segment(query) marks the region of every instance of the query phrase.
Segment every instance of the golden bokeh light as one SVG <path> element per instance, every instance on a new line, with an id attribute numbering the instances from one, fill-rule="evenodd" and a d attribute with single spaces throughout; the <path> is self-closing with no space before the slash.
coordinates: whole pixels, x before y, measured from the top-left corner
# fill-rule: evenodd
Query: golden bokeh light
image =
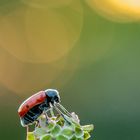
<path id="1" fill-rule="evenodd" d="M 118 22 L 132 22 L 140 20 L 140 1 L 138 0 L 87 0 L 88 5 L 96 11 L 97 13 L 110 20 Z"/>
<path id="2" fill-rule="evenodd" d="M 76 63 L 71 62 L 68 57 L 65 57 L 60 60 L 53 63 L 46 64 L 30 63 L 25 63 L 20 61 L 14 57 L 2 48 L 0 48 L 0 64 L 1 68 L 0 75 L 0 83 L 5 87 L 20 96 L 25 96 L 31 94 L 36 91 L 45 89 L 46 88 L 54 88 L 52 87 L 59 88 L 63 86 L 63 85 L 69 81 L 75 72 L 78 66 L 78 62 L 77 60 L 73 61 Z"/>
<path id="3" fill-rule="evenodd" d="M 69 53 L 69 52 L 74 46 L 80 35 L 83 21 L 83 12 L 81 4 L 79 0 L 77 1 L 71 2 L 65 9 L 65 7 L 49 9 L 48 8 L 44 9 L 40 9 L 28 6 L 22 6 L 16 9 L 10 13 L 1 17 L 0 22 L 0 46 L 7 50 L 10 54 L 14 56 L 21 61 L 25 62 L 36 63 L 48 63 L 56 61 L 64 56 Z"/>
<path id="4" fill-rule="evenodd" d="M 29 6 L 31 6 L 35 8 L 60 8 L 60 7 L 69 5 L 72 1 L 75 1 L 73 0 L 21 0 L 23 3 Z"/>

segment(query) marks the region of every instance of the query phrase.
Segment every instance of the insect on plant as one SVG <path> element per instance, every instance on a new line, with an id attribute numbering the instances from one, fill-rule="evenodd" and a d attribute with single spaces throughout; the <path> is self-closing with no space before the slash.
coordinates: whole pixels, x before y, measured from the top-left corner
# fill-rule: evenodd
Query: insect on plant
<path id="1" fill-rule="evenodd" d="M 38 137 L 33 140 L 38 140 L 57 139 L 55 140 L 64 139 L 72 140 L 71 139 L 75 140 L 77 138 L 82 138 L 82 140 L 87 140 L 90 136 L 88 132 L 89 132 L 93 129 L 93 125 L 81 126 L 79 120 L 78 116 L 74 113 L 69 113 L 60 103 L 60 98 L 59 93 L 57 90 L 53 89 L 46 89 L 48 90 L 38 92 L 27 99 L 21 104 L 18 110 L 18 112 L 22 126 L 27 128 L 27 140 L 31 140 L 28 138 L 29 130 L 29 125 L 35 124 L 35 129 L 32 133 L 32 137 Z M 45 119 L 45 125 L 44 122 L 44 117 Z M 56 131 L 58 133 L 53 133 Z M 43 116 L 43 120 L 42 122 L 42 118 Z M 50 126 L 51 124 L 51 128 L 50 130 Z"/>
<path id="2" fill-rule="evenodd" d="M 38 117 L 42 114 L 44 114 L 46 117 L 46 122 L 47 120 L 47 112 L 54 108 L 58 113 L 64 117 L 64 115 L 61 110 L 63 110 L 68 116 L 72 117 L 70 113 L 60 104 L 60 99 L 59 92 L 56 90 L 52 89 L 48 89 L 44 91 L 39 91 L 39 92 L 33 95 L 24 101 L 20 106 L 18 110 L 18 113 L 20 117 L 21 123 L 22 126 L 25 127 L 34 123 L 38 123 Z"/>

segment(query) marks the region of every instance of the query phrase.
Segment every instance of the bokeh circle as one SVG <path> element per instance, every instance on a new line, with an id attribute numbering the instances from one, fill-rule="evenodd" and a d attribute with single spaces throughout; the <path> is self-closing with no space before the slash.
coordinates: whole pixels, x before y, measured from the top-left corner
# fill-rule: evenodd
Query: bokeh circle
<path id="1" fill-rule="evenodd" d="M 83 23 L 83 11 L 81 3 L 79 0 L 71 2 L 68 6 L 66 6 L 59 8 L 52 8 L 40 9 L 24 5 L 22 5 L 5 15 L 0 16 L 0 46 L 4 48 L 6 50 L 12 55 L 18 59 L 23 62 L 36 63 L 48 63 L 56 61 L 69 53 L 70 51 L 75 45 L 80 36 L 81 31 Z"/>
<path id="2" fill-rule="evenodd" d="M 112 21 L 124 23 L 131 22 L 139 21 L 140 19 L 140 1 L 138 0 L 86 0 L 86 1 L 91 8 L 93 9 L 99 14 L 107 19 L 111 20 Z"/>

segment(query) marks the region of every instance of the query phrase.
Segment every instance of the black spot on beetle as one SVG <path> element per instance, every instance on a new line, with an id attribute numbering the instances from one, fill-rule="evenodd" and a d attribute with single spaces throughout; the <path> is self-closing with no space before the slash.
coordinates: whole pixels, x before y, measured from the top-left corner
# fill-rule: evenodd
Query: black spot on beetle
<path id="1" fill-rule="evenodd" d="M 29 108 L 29 105 L 26 105 L 27 108 Z"/>

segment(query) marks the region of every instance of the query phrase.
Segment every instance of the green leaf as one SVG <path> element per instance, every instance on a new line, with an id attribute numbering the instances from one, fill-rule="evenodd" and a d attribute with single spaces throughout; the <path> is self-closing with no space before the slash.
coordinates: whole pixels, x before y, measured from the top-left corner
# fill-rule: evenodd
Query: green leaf
<path id="1" fill-rule="evenodd" d="M 50 131 L 54 128 L 56 124 L 53 122 L 49 122 L 48 126 L 47 127 L 48 131 Z"/>
<path id="2" fill-rule="evenodd" d="M 64 130 L 60 133 L 65 136 L 72 137 L 72 135 L 75 133 L 70 129 L 67 128 L 63 129 Z"/>
<path id="3" fill-rule="evenodd" d="M 39 124 L 41 128 L 45 128 L 46 126 L 46 117 L 47 116 L 43 115 L 39 117 Z"/>
<path id="4" fill-rule="evenodd" d="M 54 137 L 58 135 L 59 135 L 60 131 L 61 131 L 61 127 L 60 126 L 56 124 L 56 125 L 52 131 L 51 132 L 51 133 Z"/>
<path id="5" fill-rule="evenodd" d="M 78 138 L 77 139 L 75 135 L 69 140 L 77 140 Z"/>
<path id="6" fill-rule="evenodd" d="M 82 137 L 84 134 L 83 130 L 81 128 L 77 127 L 75 129 L 75 134 L 77 138 Z"/>
<path id="7" fill-rule="evenodd" d="M 39 137 L 45 134 L 46 134 L 46 130 L 42 128 L 36 128 L 34 132 L 34 135 L 37 137 Z"/>
<path id="8" fill-rule="evenodd" d="M 86 131 L 84 133 L 84 140 L 86 140 L 90 138 L 90 134 Z"/>
<path id="9" fill-rule="evenodd" d="M 27 135 L 27 140 L 35 140 L 34 134 L 32 132 L 28 132 Z"/>
<path id="10" fill-rule="evenodd" d="M 84 140 L 83 136 L 82 138 L 77 138 L 77 140 Z"/>
<path id="11" fill-rule="evenodd" d="M 66 136 L 60 135 L 55 139 L 58 140 L 68 140 L 68 138 L 64 137 Z"/>
<path id="12" fill-rule="evenodd" d="M 53 139 L 51 135 L 49 134 L 47 134 L 43 136 L 39 139 L 42 140 L 52 140 Z"/>
<path id="13" fill-rule="evenodd" d="M 63 116 L 58 116 L 56 119 L 57 124 L 61 126 L 63 126 L 65 122 L 65 120 L 61 117 Z"/>
<path id="14" fill-rule="evenodd" d="M 46 118 L 43 116 L 39 118 L 39 125 L 37 126 L 35 126 L 35 130 L 33 132 L 29 132 L 27 136 L 27 140 L 87 140 L 91 137 L 90 136 L 89 132 L 93 130 L 94 126 L 93 125 L 89 125 L 81 126 L 78 122 L 78 116 L 77 118 L 75 114 L 75 118 L 71 118 L 71 117 L 65 115 L 61 116 L 60 115 L 55 117 L 54 116 L 49 118 L 47 125 L 46 122 Z"/>
<path id="15" fill-rule="evenodd" d="M 85 131 L 90 132 L 94 129 L 94 125 L 84 125 L 86 126 L 82 126 L 82 129 Z"/>

